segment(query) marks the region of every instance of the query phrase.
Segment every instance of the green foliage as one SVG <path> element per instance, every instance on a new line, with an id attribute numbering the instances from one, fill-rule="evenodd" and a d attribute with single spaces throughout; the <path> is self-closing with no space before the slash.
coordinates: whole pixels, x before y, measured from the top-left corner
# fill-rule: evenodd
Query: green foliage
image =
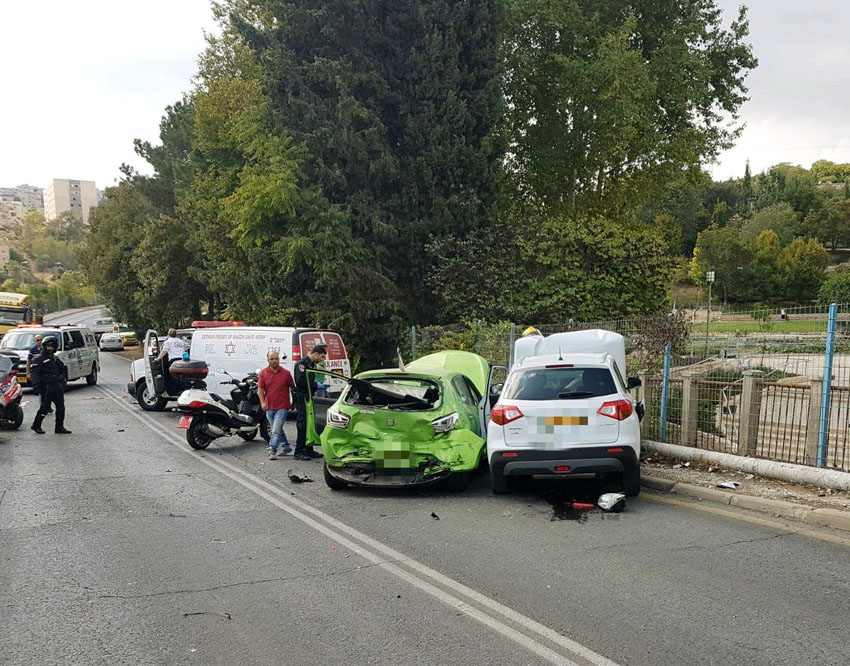
<path id="1" fill-rule="evenodd" d="M 829 264 L 829 256 L 825 248 L 816 240 L 796 239 L 783 249 L 777 260 L 777 268 L 785 274 L 786 284 L 786 298 L 800 302 L 813 300 L 826 276 L 826 269 Z"/>
<path id="2" fill-rule="evenodd" d="M 783 202 L 758 211 L 749 219 L 744 221 L 742 228 L 742 234 L 745 240 L 753 241 L 765 230 L 775 231 L 782 246 L 786 245 L 800 235 L 802 231 L 799 216 L 789 203 Z"/>
<path id="3" fill-rule="evenodd" d="M 830 246 L 834 250 L 840 245 L 845 246 L 850 240 L 850 198 L 846 198 L 843 193 L 833 190 L 828 190 L 820 193 L 811 211 L 805 219 L 804 225 L 807 232 Z"/>
<path id="4" fill-rule="evenodd" d="M 850 271 L 845 270 L 831 273 L 818 290 L 818 302 L 823 304 L 840 303 L 838 304 L 850 303 Z"/>
<path id="5" fill-rule="evenodd" d="M 517 174 L 521 192 L 555 211 L 611 214 L 647 203 L 684 177 L 701 178 L 700 164 L 730 145 L 739 130 L 719 122 L 725 113 L 734 118 L 746 97 L 744 78 L 757 63 L 746 40 L 748 24 L 744 7 L 728 29 L 722 28 L 721 14 L 713 0 L 672 3 L 643 0 L 594 1 L 511 0 L 506 3 L 508 19 L 505 39 L 507 127 L 510 143 L 511 170 Z"/>
<path id="6" fill-rule="evenodd" d="M 850 181 L 850 163 L 840 164 L 825 160 L 820 160 L 813 163 L 811 169 L 812 174 L 822 183 L 845 183 Z"/>

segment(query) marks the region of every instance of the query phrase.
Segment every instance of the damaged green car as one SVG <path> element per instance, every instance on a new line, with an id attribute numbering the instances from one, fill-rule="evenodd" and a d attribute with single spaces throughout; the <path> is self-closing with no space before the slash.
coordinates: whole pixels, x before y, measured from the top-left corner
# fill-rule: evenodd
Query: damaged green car
<path id="1" fill-rule="evenodd" d="M 426 356 L 397 369 L 367 371 L 347 380 L 348 384 L 334 404 L 328 408 L 324 428 L 319 438 L 324 454 L 324 478 L 330 488 L 339 490 L 351 485 L 374 486 L 413 486 L 431 484 L 447 478 L 456 489 L 465 488 L 471 473 L 478 468 L 483 455 L 490 409 L 497 399 L 500 386 L 493 384 L 494 371 L 484 358 L 469 352 L 447 351 Z"/>

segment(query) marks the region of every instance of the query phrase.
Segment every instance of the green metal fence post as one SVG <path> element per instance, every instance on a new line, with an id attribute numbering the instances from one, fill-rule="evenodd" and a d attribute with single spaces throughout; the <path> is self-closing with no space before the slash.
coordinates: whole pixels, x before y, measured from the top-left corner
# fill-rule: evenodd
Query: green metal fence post
<path id="1" fill-rule="evenodd" d="M 824 371 L 822 384 L 821 405 L 817 459 L 817 467 L 824 467 L 826 463 L 828 446 L 830 395 L 836 327 L 837 312 L 838 306 L 834 302 L 829 309 L 829 318 L 824 363 Z"/>
<path id="2" fill-rule="evenodd" d="M 411 341 L 411 360 L 415 360 L 417 356 L 416 349 L 416 336 L 417 332 L 416 327 L 415 325 L 411 327 L 410 331 Z"/>
<path id="3" fill-rule="evenodd" d="M 665 346 L 662 390 L 660 410 L 659 438 L 661 442 L 666 442 L 667 417 L 671 367 L 672 351 L 672 345 L 669 340 Z"/>

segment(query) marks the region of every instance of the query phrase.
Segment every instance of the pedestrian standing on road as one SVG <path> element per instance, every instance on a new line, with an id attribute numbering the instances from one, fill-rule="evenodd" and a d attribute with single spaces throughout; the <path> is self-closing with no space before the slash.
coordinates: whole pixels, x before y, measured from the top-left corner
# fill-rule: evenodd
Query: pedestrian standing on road
<path id="1" fill-rule="evenodd" d="M 258 383 L 258 395 L 270 427 L 270 437 L 268 454 L 269 460 L 277 460 L 279 455 L 285 455 L 291 453 L 291 448 L 288 442 L 284 429 L 288 413 L 291 408 L 291 391 L 295 386 L 292 375 L 287 369 L 280 366 L 278 352 L 270 351 L 267 356 L 268 366 L 260 371 Z"/>
<path id="2" fill-rule="evenodd" d="M 31 428 L 38 434 L 44 434 L 42 427 L 42 422 L 49 412 L 52 403 L 56 409 L 55 434 L 72 434 L 64 426 L 65 409 L 64 400 L 64 393 L 66 373 L 65 364 L 55 355 L 58 348 L 58 340 L 53 336 L 46 336 L 42 344 L 42 352 L 34 357 L 31 364 L 31 371 L 34 385 L 40 397 L 40 405 Z"/>
<path id="3" fill-rule="evenodd" d="M 300 460 L 307 460 L 322 457 L 321 453 L 315 451 L 311 446 L 306 446 L 307 428 L 307 413 L 308 379 L 307 371 L 315 369 L 318 363 L 325 360 L 327 356 L 327 351 L 325 345 L 315 345 L 307 356 L 298 361 L 295 366 L 294 377 L 295 387 L 294 392 L 297 413 L 296 417 L 297 435 L 294 458 Z M 312 391 L 321 391 L 326 389 L 324 384 L 313 380 Z"/>

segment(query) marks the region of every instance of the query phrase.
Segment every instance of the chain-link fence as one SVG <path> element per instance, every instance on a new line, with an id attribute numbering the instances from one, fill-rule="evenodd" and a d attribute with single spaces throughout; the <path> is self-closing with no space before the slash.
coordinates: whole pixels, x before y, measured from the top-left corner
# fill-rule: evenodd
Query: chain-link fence
<path id="1" fill-rule="evenodd" d="M 494 365 L 509 365 L 515 340 L 531 324 L 544 335 L 597 328 L 618 332 L 625 337 L 628 376 L 639 376 L 644 384 L 638 392 L 646 407 L 642 430 L 645 438 L 724 452 L 850 470 L 850 305 L 767 309 L 762 307 L 733 312 L 685 310 L 665 315 L 587 322 L 568 318 L 557 324 L 473 322 L 448 326 L 411 327 L 409 339 L 398 345 L 411 358 L 446 349 L 460 349 L 478 353 Z"/>

